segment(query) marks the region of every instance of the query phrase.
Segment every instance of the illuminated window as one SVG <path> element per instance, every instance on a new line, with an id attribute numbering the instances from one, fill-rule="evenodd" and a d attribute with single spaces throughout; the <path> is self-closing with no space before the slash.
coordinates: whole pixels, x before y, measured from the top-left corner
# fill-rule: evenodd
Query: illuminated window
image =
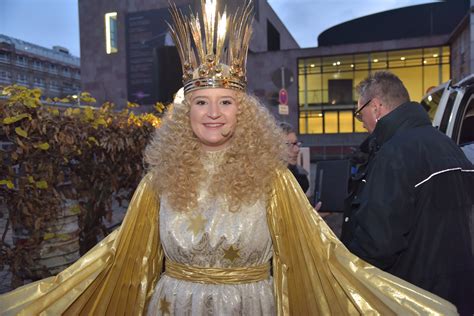
<path id="1" fill-rule="evenodd" d="M 356 108 L 357 100 L 356 85 L 376 70 L 387 69 L 399 76 L 406 86 L 412 100 L 419 102 L 427 90 L 448 80 L 450 75 L 450 51 L 449 46 L 440 46 L 412 49 L 385 51 L 374 51 L 369 53 L 326 56 L 316 56 L 298 59 L 298 102 L 300 112 L 299 121 L 301 134 L 312 134 L 355 133 L 366 132 L 362 123 L 354 119 L 353 115 L 349 109 Z M 345 83 L 342 88 L 338 87 Z"/>
<path id="2" fill-rule="evenodd" d="M 367 132 L 362 123 L 355 119 L 351 110 L 328 110 L 324 111 L 316 110 L 311 110 L 307 111 L 300 111 L 299 120 L 299 134 L 324 134 L 347 133 L 363 133 Z"/>
<path id="3" fill-rule="evenodd" d="M 110 54 L 118 52 L 118 41 L 117 18 L 117 12 L 111 12 L 105 14 L 105 24 L 106 46 L 106 54 Z"/>
<path id="4" fill-rule="evenodd" d="M 323 115 L 321 111 L 300 111 L 299 128 L 299 132 L 302 134 L 323 134 Z"/>
<path id="5" fill-rule="evenodd" d="M 352 133 L 353 131 L 353 111 L 339 111 L 339 133 Z"/>
<path id="6" fill-rule="evenodd" d="M 338 112 L 336 111 L 326 111 L 324 114 L 324 132 L 327 134 L 338 133 Z"/>
<path id="7" fill-rule="evenodd" d="M 299 122 L 299 133 L 302 134 L 306 134 L 308 133 L 306 127 L 307 118 L 305 117 L 304 113 L 300 113 Z"/>
<path id="8" fill-rule="evenodd" d="M 313 134 L 322 134 L 323 132 L 323 115 L 321 111 L 311 111 L 308 115 L 308 133 Z"/>

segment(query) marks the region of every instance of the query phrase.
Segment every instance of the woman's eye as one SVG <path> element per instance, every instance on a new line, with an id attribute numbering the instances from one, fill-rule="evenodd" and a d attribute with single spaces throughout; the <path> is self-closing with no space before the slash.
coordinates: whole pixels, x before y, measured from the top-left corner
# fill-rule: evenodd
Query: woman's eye
<path id="1" fill-rule="evenodd" d="M 196 105 L 204 105 L 207 103 L 203 100 L 198 100 L 194 103 L 196 103 Z"/>
<path id="2" fill-rule="evenodd" d="M 232 101 L 230 100 L 223 100 L 222 103 L 224 105 L 231 105 L 232 103 Z"/>

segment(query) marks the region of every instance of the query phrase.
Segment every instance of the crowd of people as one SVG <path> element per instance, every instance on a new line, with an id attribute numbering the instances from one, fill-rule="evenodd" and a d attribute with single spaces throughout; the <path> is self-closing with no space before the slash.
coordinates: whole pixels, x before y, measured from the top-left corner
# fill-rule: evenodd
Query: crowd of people
<path id="1" fill-rule="evenodd" d="M 366 155 L 353 179 L 340 242 L 318 213 L 318 206 L 311 205 L 305 193 L 309 186 L 308 173 L 295 163 L 300 145 L 291 126 L 284 123 L 278 124 L 258 99 L 246 92 L 246 58 L 252 23 L 252 9 L 249 1 L 237 14 L 229 14 L 229 21 L 219 22 L 215 2 L 207 0 L 200 14 L 186 17 L 173 6 L 171 31 L 182 62 L 184 98 L 173 104 L 146 150 L 145 159 L 149 168 L 132 199 L 123 224 L 74 264 L 56 276 L 37 281 L 0 296 L 0 310 L 6 315 L 68 314 L 175 315 L 288 315 L 420 314 L 467 315 L 474 313 L 474 265 L 470 223 L 473 203 L 474 168 L 455 144 L 434 129 L 422 107 L 410 100 L 403 83 L 390 72 L 376 72 L 360 83 L 357 116 L 371 134 L 361 148 Z"/>

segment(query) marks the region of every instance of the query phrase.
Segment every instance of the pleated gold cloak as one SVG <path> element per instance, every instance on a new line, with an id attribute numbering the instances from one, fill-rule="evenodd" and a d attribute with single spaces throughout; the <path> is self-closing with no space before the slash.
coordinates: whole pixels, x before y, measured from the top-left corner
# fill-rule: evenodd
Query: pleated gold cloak
<path id="1" fill-rule="evenodd" d="M 396 315 L 456 315 L 456 308 L 445 300 L 374 267 L 351 254 L 337 238 L 310 205 L 291 173 L 286 170 L 278 170 L 276 174 L 267 208 L 268 223 L 272 236 L 274 250 L 273 265 L 274 288 L 278 315 Z M 143 315 L 148 301 L 163 269 L 164 254 L 160 243 L 159 228 L 159 200 L 152 186 L 152 175 L 146 175 L 140 184 L 133 197 L 121 227 L 109 235 L 75 263 L 58 275 L 32 283 L 0 296 L 0 310 L 2 315 Z"/>

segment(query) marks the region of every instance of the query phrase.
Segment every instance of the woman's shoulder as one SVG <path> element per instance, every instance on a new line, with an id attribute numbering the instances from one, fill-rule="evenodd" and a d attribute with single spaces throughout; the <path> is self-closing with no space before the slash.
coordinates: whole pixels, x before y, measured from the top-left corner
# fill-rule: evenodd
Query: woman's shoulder
<path id="1" fill-rule="evenodd" d="M 148 171 L 142 178 L 138 186 L 137 190 L 144 190 L 149 192 L 153 192 L 154 194 L 158 194 L 156 182 L 157 176 L 154 172 L 150 171 Z"/>
<path id="2" fill-rule="evenodd" d="M 274 179 L 289 179 L 293 178 L 293 176 L 290 170 L 286 167 L 279 167 L 275 169 L 274 174 Z"/>
<path id="3" fill-rule="evenodd" d="M 140 186 L 147 185 L 147 184 L 151 185 L 152 184 L 154 179 L 155 179 L 153 172 L 149 171 L 147 171 L 143 176 L 140 181 L 139 187 Z"/>

